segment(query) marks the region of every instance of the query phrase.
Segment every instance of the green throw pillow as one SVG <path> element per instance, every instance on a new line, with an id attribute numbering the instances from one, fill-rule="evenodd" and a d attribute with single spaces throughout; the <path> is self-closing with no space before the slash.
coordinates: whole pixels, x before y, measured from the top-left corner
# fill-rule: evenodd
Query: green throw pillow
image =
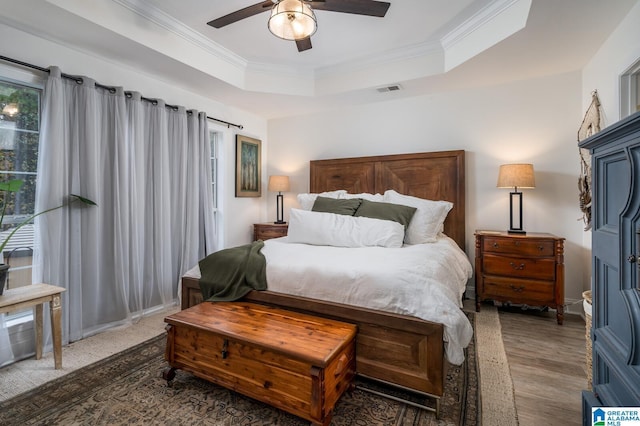
<path id="1" fill-rule="evenodd" d="M 353 216 L 363 200 L 358 198 L 350 199 L 337 199 L 318 196 L 315 201 L 311 211 L 332 213 L 344 215 Z"/>
<path id="2" fill-rule="evenodd" d="M 403 225 L 406 229 L 417 209 L 413 207 L 402 205 L 383 202 L 374 202 L 366 200 L 362 200 L 362 202 L 354 215 L 385 220 L 395 221 Z"/>

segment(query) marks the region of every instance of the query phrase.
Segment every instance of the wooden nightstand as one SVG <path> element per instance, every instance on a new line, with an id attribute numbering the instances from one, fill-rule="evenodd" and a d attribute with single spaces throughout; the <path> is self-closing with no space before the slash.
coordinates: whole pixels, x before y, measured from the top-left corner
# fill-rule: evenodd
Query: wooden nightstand
<path id="1" fill-rule="evenodd" d="M 282 237 L 287 235 L 288 227 L 287 223 L 283 224 L 267 223 L 262 223 L 258 224 L 254 224 L 254 241 L 261 240 L 269 240 L 267 239 Z"/>
<path id="2" fill-rule="evenodd" d="M 488 299 L 508 303 L 549 307 L 557 310 L 557 322 L 562 325 L 564 313 L 564 239 L 546 233 L 511 234 L 495 231 L 476 231 L 475 257 L 476 277 L 476 311 L 480 311 L 480 303 Z"/>

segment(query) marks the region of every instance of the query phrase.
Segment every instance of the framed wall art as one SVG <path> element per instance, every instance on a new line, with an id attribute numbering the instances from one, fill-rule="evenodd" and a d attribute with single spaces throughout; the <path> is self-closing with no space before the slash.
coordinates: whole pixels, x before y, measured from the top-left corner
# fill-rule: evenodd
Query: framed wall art
<path id="1" fill-rule="evenodd" d="M 236 135 L 236 184 L 235 197 L 261 197 L 261 142 L 260 140 L 240 135 Z"/>

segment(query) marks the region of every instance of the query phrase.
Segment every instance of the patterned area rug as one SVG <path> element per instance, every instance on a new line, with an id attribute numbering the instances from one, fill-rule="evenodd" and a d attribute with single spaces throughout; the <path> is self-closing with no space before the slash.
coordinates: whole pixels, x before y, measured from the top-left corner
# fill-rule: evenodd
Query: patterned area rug
<path id="1" fill-rule="evenodd" d="M 307 425 L 304 420 L 208 382 L 179 370 L 170 387 L 162 377 L 162 372 L 167 365 L 164 356 L 166 338 L 164 334 L 139 345 L 71 373 L 33 390 L 17 396 L 0 404 L 0 424 L 31 425 L 247 425 Z M 436 419 L 434 413 L 364 391 L 361 387 L 370 387 L 433 406 L 433 402 L 357 378 L 355 391 L 345 393 L 335 407 L 331 425 L 429 426 L 434 425 L 479 425 L 479 391 L 476 352 L 476 342 L 472 341 L 466 351 L 466 361 L 460 366 L 449 366 L 446 378 L 445 393 L 441 401 L 441 417 Z M 474 315 L 470 312 L 470 321 L 474 324 Z"/>

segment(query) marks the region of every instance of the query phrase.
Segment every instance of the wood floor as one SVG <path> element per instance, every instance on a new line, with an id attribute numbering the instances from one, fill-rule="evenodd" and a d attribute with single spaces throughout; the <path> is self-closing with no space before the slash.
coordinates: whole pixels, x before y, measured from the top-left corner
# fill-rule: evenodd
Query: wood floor
<path id="1" fill-rule="evenodd" d="M 555 311 L 542 312 L 535 310 L 522 310 L 518 308 L 500 308 L 499 313 L 505 349 L 510 367 L 514 386 L 517 413 L 521 426 L 546 425 L 581 425 L 581 391 L 587 388 L 585 353 L 585 321 L 578 315 L 565 315 L 563 326 L 556 325 Z"/>
<path id="2" fill-rule="evenodd" d="M 566 315 L 563 326 L 558 326 L 555 319 L 555 311 L 539 312 L 532 310 L 523 311 L 515 308 L 500 308 L 499 313 L 504 344 L 514 384 L 517 411 L 521 426 L 546 425 L 581 425 L 581 391 L 587 388 L 585 364 L 585 324 L 583 319 L 576 315 Z M 0 383 L 27 383 L 21 375 L 25 374 L 33 386 L 51 379 L 45 372 L 63 372 L 43 367 L 53 360 L 26 360 L 0 370 Z M 109 340 L 111 346 L 117 346 L 108 331 L 63 348 L 63 362 L 66 373 L 96 360 L 92 359 L 78 365 L 73 364 L 86 359 L 80 355 L 84 351 L 93 355 L 105 351 L 96 351 L 94 347 L 102 347 L 104 337 Z M 162 314 L 156 323 L 146 326 L 155 336 L 164 326 Z M 465 308 L 474 311 L 473 301 L 465 300 Z M 133 332 L 116 334 L 123 337 Z M 15 369 L 16 377 L 9 375 Z M 510 425 L 484 425 L 489 426 L 514 426 Z"/>

